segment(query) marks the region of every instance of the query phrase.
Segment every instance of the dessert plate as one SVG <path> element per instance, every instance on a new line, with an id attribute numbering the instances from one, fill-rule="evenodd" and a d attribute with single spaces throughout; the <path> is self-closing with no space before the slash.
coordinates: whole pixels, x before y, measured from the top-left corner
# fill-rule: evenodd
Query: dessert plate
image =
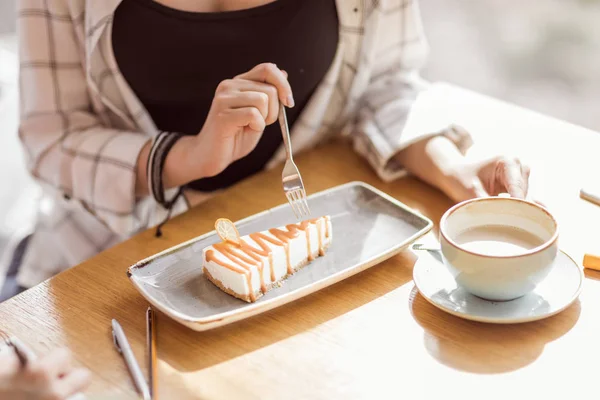
<path id="1" fill-rule="evenodd" d="M 430 231 L 433 225 L 431 221 L 388 195 L 362 182 L 352 182 L 308 196 L 312 216 L 330 215 L 331 219 L 333 241 L 325 255 L 316 259 L 308 266 L 287 279 L 282 286 L 273 289 L 253 303 L 247 303 L 224 293 L 203 276 L 202 267 L 203 260 L 202 251 L 205 247 L 216 243 L 221 240 L 214 231 L 208 233 L 136 263 L 128 269 L 128 276 L 137 290 L 155 307 L 170 317 L 194 330 L 201 331 L 228 324 L 266 311 L 290 302 L 333 284 L 362 271 L 396 254 Z M 236 226 L 241 236 L 296 221 L 287 203 L 236 222 Z"/>
<path id="2" fill-rule="evenodd" d="M 553 267 L 546 279 L 536 287 L 534 291 L 520 298 L 509 301 L 490 301 L 474 296 L 458 286 L 441 259 L 441 255 L 436 251 L 419 251 L 419 257 L 413 269 L 413 279 L 417 288 L 426 300 L 442 310 L 459 317 L 475 321 L 500 324 L 509 324 L 527 322 L 543 319 L 556 314 L 565 309 L 575 301 L 581 292 L 583 281 L 583 271 L 573 259 L 563 252 L 559 251 Z"/>

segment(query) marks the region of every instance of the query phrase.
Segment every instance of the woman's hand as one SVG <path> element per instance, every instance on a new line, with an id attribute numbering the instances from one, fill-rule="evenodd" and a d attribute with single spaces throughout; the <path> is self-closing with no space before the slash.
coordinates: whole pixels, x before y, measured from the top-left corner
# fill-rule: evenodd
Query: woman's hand
<path id="1" fill-rule="evenodd" d="M 457 202 L 477 197 L 496 196 L 501 193 L 508 193 L 512 197 L 524 199 L 528 196 L 530 168 L 517 158 L 497 156 L 483 161 L 473 161 L 465 160 L 454 168 L 447 176 L 444 186 L 448 195 Z"/>
<path id="2" fill-rule="evenodd" d="M 466 156 L 463 149 L 459 149 L 454 140 L 446 136 L 437 136 L 413 144 L 401 151 L 398 157 L 407 170 L 424 181 L 440 189 L 455 202 L 459 202 L 477 197 L 495 196 L 501 193 L 509 193 L 512 197 L 524 198 L 528 196 L 530 168 L 517 158 L 498 156 L 490 156 L 485 159 L 474 160 Z"/>
<path id="3" fill-rule="evenodd" d="M 11 352 L 0 356 L 0 400 L 60 400 L 65 399 L 85 389 L 90 383 L 91 375 L 87 370 L 73 367 L 71 353 L 63 348 L 52 352 L 44 357 L 28 363 L 26 367 L 22 368 L 15 354 Z"/>
<path id="4" fill-rule="evenodd" d="M 251 70 L 232 79 L 222 81 L 217 88 L 207 119 L 190 152 L 192 166 L 197 162 L 196 168 L 201 172 L 202 177 L 215 175 L 221 172 L 231 163 L 247 155 L 255 148 L 266 126 L 277 121 L 280 101 L 288 107 L 294 107 L 294 102 L 291 88 L 287 79 L 287 74 L 272 64 L 260 64 Z"/>
<path id="5" fill-rule="evenodd" d="M 163 182 L 165 189 L 183 185 L 195 180 L 216 175 L 221 172 L 233 162 L 247 155 L 256 147 L 265 127 L 277 121 L 280 102 L 289 107 L 294 107 L 293 94 L 287 78 L 287 73 L 271 63 L 264 63 L 243 74 L 221 82 L 216 91 L 206 120 L 199 134 L 195 136 L 185 136 L 177 141 L 167 156 L 163 172 Z M 149 141 L 141 151 L 138 157 L 137 168 L 136 193 L 139 197 L 148 195 L 146 167 L 150 149 Z"/>

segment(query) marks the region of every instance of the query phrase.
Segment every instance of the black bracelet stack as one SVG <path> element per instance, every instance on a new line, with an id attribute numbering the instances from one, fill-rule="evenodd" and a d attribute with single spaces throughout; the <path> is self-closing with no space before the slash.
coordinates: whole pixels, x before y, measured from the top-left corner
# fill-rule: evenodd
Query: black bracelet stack
<path id="1" fill-rule="evenodd" d="M 162 236 L 161 228 L 167 222 L 170 217 L 172 208 L 175 203 L 182 194 L 182 188 L 180 188 L 172 199 L 168 200 L 165 199 L 165 193 L 163 181 L 163 171 L 166 159 L 169 152 L 175 144 L 183 135 L 171 132 L 160 132 L 154 139 L 151 146 L 146 169 L 147 170 L 148 188 L 154 199 L 168 211 L 166 218 L 157 226 L 156 235 L 158 237 Z"/>

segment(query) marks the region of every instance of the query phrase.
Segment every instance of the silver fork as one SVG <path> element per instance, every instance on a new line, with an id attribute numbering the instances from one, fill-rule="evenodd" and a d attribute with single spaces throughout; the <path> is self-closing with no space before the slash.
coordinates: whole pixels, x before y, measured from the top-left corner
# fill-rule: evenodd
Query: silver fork
<path id="1" fill-rule="evenodd" d="M 282 133 L 287 157 L 282 174 L 283 189 L 289 203 L 297 219 L 310 216 L 310 210 L 307 201 L 304 185 L 298 169 L 293 160 L 290 135 L 284 106 L 280 102 L 279 117 L 279 121 Z"/>

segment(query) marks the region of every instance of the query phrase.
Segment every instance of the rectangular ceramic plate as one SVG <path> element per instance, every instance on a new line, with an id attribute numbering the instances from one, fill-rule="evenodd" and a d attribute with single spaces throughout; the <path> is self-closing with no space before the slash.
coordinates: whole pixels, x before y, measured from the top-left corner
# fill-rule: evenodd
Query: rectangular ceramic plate
<path id="1" fill-rule="evenodd" d="M 320 257 L 287 279 L 281 287 L 274 288 L 254 303 L 246 303 L 223 292 L 206 279 L 202 272 L 202 249 L 221 240 L 214 231 L 181 244 L 137 263 L 129 268 L 128 275 L 136 288 L 155 307 L 179 322 L 197 331 L 207 330 L 255 315 L 285 304 L 333 284 L 364 270 L 394 255 L 431 230 L 432 222 L 381 191 L 361 182 L 352 182 L 309 196 L 308 201 L 313 216 L 331 215 L 333 242 L 324 257 Z M 235 223 L 241 236 L 294 222 L 296 222 L 289 204 L 284 204 Z"/>

